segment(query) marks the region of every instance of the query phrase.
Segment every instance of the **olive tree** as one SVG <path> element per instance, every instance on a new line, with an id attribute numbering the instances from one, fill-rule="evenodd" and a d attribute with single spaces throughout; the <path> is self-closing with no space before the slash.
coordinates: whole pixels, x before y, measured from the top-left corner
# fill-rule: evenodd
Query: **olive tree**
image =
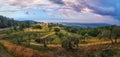
<path id="1" fill-rule="evenodd" d="M 109 39 L 110 39 L 112 44 L 117 43 L 117 40 L 120 36 L 120 27 L 116 26 L 111 26 L 106 30 L 102 31 L 101 36 L 101 37 L 105 37 Z"/>
<path id="2" fill-rule="evenodd" d="M 58 32 L 60 32 L 60 28 L 54 28 L 55 33 L 57 36 Z"/>
<path id="3" fill-rule="evenodd" d="M 68 36 L 63 38 L 65 39 L 62 41 L 62 47 L 68 50 L 71 49 L 78 48 L 79 41 L 79 37 L 75 36 Z"/>
<path id="4" fill-rule="evenodd" d="M 115 40 L 114 43 L 117 43 L 117 39 L 120 37 L 120 27 L 114 27 L 112 31 L 112 36 L 114 39 Z"/>
<path id="5" fill-rule="evenodd" d="M 82 32 L 81 35 L 81 37 L 84 41 L 85 42 L 87 37 L 89 36 L 87 32 Z"/>

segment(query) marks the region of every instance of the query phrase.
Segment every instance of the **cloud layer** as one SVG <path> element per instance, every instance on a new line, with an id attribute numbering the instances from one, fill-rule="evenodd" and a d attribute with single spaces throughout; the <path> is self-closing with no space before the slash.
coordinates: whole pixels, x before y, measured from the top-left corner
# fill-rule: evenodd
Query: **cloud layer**
<path id="1" fill-rule="evenodd" d="M 96 22 L 97 20 L 103 22 L 107 20 L 114 20 L 112 23 L 117 20 L 117 24 L 118 23 L 120 22 L 120 0 L 116 0 L 112 1 L 108 0 L 0 0 L 1 1 L 0 4 L 0 12 L 3 12 L 0 14 L 4 15 L 7 14 L 8 16 L 7 12 L 19 12 L 17 13 L 16 13 L 19 17 L 18 13 L 20 13 L 20 11 L 24 11 L 28 16 L 30 13 L 37 16 L 37 13 L 39 15 L 40 14 L 44 14 L 43 13 L 39 13 L 39 14 L 38 13 L 38 11 L 33 12 L 35 10 L 39 10 L 40 12 L 42 11 L 47 14 L 49 14 L 46 16 L 50 17 L 54 17 L 56 18 L 55 16 L 59 17 L 58 16 L 58 15 L 62 17 L 62 18 L 75 20 L 76 19 L 78 20 L 79 18 L 79 22 L 81 19 L 81 22 L 84 18 L 88 19 L 84 21 L 88 22 L 86 21 L 91 20 L 92 20 Z M 95 17 L 96 18 L 96 16 L 100 16 L 103 17 L 98 20 L 98 19 L 91 19 L 88 17 L 93 17 L 93 18 Z M 31 12 L 29 12 L 30 10 Z M 87 15 L 84 15 L 85 14 Z M 111 16 L 111 19 L 110 18 Z"/>
<path id="2" fill-rule="evenodd" d="M 108 15 L 108 16 L 113 16 L 114 17 L 116 16 L 119 15 L 116 13 L 119 12 L 120 13 L 119 11 L 117 11 L 117 9 L 120 9 L 119 7 L 120 5 L 117 5 L 120 4 L 120 1 L 117 0 L 114 0 L 114 1 L 105 0 L 105 1 L 102 0 L 72 0 L 72 2 L 68 0 L 48 0 L 52 2 L 54 1 L 55 4 L 60 4 L 61 3 L 64 4 L 64 6 L 69 7 L 74 10 L 74 11 L 81 12 L 84 8 L 87 8 L 91 10 L 91 13 L 99 14 L 99 15 Z M 103 5 L 103 2 L 104 2 L 104 5 Z M 56 1 L 58 1 L 56 2 Z M 118 3 L 119 2 L 119 3 Z"/>

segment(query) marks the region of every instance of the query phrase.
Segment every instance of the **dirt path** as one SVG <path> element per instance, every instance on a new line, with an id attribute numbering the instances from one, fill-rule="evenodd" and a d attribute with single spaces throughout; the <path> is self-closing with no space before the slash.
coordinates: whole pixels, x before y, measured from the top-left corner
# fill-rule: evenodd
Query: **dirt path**
<path id="1" fill-rule="evenodd" d="M 101 41 L 93 43 L 83 44 L 79 44 L 79 46 L 85 46 L 83 47 L 87 46 L 85 47 L 89 46 L 96 45 L 108 44 L 112 42 L 110 41 L 102 41 L 100 42 Z M 61 47 L 61 44 L 49 44 L 46 46 L 51 47 Z M 34 42 L 29 43 L 32 45 L 43 46 L 43 44 L 41 44 Z"/>
<path id="2" fill-rule="evenodd" d="M 45 35 L 41 37 L 38 38 L 43 39 L 44 39 L 50 36 L 55 34 L 55 32 L 52 32 L 52 33 Z M 31 44 L 34 43 L 35 43 L 35 39 L 31 39 Z"/>
<path id="3" fill-rule="evenodd" d="M 44 39 L 50 36 L 55 34 L 55 32 L 53 32 L 44 36 L 40 37 L 40 39 Z"/>
<path id="4" fill-rule="evenodd" d="M 91 41 L 95 43 L 82 44 L 79 44 L 79 46 L 89 46 L 94 45 L 107 44 L 111 43 L 111 41 L 104 41 L 93 39 L 95 40 Z M 36 43 L 34 39 L 32 39 L 30 43 L 31 45 L 42 46 L 44 45 L 42 44 Z M 45 35 L 41 37 L 40 38 L 40 39 L 44 39 L 50 36 L 55 34 L 55 32 L 52 32 L 52 33 Z M 49 47 L 61 47 L 61 44 L 48 44 Z"/>

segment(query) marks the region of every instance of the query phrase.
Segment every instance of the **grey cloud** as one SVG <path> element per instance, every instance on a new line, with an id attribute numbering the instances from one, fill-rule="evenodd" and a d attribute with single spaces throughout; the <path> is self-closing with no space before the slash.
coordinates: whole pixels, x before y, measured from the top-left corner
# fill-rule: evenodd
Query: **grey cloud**
<path id="1" fill-rule="evenodd" d="M 64 5 L 64 2 L 61 0 L 48 0 L 56 4 L 63 5 Z"/>
<path id="2" fill-rule="evenodd" d="M 116 15 L 115 10 L 115 8 L 113 7 L 107 7 L 109 8 L 98 6 L 93 6 L 87 5 L 88 8 L 94 11 L 92 12 L 97 14 L 104 15 L 108 15 L 115 16 Z"/>
<path id="3" fill-rule="evenodd" d="M 106 1 L 100 0 L 73 0 L 77 2 L 72 2 L 68 0 L 66 3 L 66 1 L 58 0 L 49 0 L 53 2 L 54 2 L 54 3 L 59 5 L 60 4 L 65 4 L 63 5 L 67 7 L 71 7 L 74 11 L 81 12 L 81 10 L 85 9 L 83 8 L 87 8 L 93 11 L 90 12 L 101 15 L 105 15 L 112 16 L 116 18 L 117 17 L 118 19 L 118 11 L 120 14 L 120 11 L 119 11 L 115 9 L 120 9 L 120 7 L 118 8 L 116 8 L 116 6 L 115 2 L 117 1 L 118 5 L 119 4 L 120 4 L 120 0 L 119 3 L 118 2 L 117 0 L 114 1 L 114 2 L 107 0 Z M 103 4 L 104 1 L 104 6 Z M 80 4 L 75 4 L 78 3 Z M 67 5 L 68 6 L 66 6 L 66 5 Z"/>
<path id="4" fill-rule="evenodd" d="M 12 6 L 18 8 L 23 8 L 21 9 L 26 8 L 34 7 L 42 5 L 39 0 L 4 0 L 6 1 L 2 1 L 6 3 L 3 3 L 9 5 L 7 6 Z"/>

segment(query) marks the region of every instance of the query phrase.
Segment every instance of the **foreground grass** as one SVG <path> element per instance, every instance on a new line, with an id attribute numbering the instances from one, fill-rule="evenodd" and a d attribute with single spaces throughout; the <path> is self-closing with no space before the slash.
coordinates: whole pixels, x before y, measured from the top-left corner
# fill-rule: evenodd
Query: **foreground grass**
<path id="1" fill-rule="evenodd" d="M 33 48 L 33 49 L 41 51 L 46 52 L 52 56 L 53 57 L 119 57 L 120 55 L 120 43 L 113 45 L 112 45 L 110 41 L 103 41 L 97 42 L 97 41 L 93 43 L 83 44 L 79 44 L 79 48 L 75 50 L 71 50 L 69 51 L 64 49 L 59 45 L 61 44 L 57 45 L 51 44 L 53 45 L 49 44 L 48 47 L 48 48 L 41 47 L 44 46 L 42 44 L 32 43 L 31 48 Z"/>
<path id="2" fill-rule="evenodd" d="M 50 57 L 45 53 L 39 52 L 39 51 L 28 48 L 23 46 L 19 46 L 12 43 L 8 41 L 4 40 L 0 40 L 0 43 L 5 47 L 8 52 L 12 54 L 16 57 Z"/>
<path id="3" fill-rule="evenodd" d="M 8 53 L 5 48 L 5 46 L 4 48 L 2 44 L 0 44 L 0 57 L 14 57 Z"/>
<path id="4" fill-rule="evenodd" d="M 1 43 L 4 45 L 8 52 L 12 54 L 17 57 L 119 57 L 120 55 L 120 43 L 116 44 L 117 45 L 112 45 L 108 43 L 102 44 L 91 45 L 85 46 L 79 46 L 79 48 L 74 50 L 66 50 L 60 47 L 50 47 L 50 46 L 46 48 L 45 48 L 41 46 L 31 45 L 30 48 L 24 47 L 25 46 L 20 46 L 13 44 L 12 43 L 8 41 L 3 40 L 1 41 L 0 42 Z M 6 56 L 8 57 L 7 54 Z"/>

